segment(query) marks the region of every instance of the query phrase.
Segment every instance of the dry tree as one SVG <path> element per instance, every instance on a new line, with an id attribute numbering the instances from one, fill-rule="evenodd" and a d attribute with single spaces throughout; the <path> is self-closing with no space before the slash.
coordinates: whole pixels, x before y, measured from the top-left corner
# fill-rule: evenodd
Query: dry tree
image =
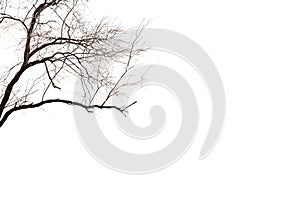
<path id="1" fill-rule="evenodd" d="M 113 108 L 123 113 L 134 103 L 121 107 L 108 105 L 109 99 L 115 95 L 119 95 L 120 91 L 119 83 L 132 68 L 131 61 L 145 49 L 136 44 L 140 42 L 140 30 L 129 35 L 127 30 L 105 18 L 94 24 L 85 19 L 83 11 L 86 5 L 85 0 L 31 0 L 22 2 L 14 0 L 0 0 L 0 38 L 9 30 L 13 30 L 16 38 L 16 58 L 10 58 L 13 62 L 9 67 L 0 62 L 0 128 L 12 113 L 25 109 L 41 107 L 46 104 L 59 103 L 70 105 L 79 106 L 91 112 L 95 109 Z M 83 101 L 76 101 L 63 93 L 73 80 L 79 80 L 83 97 Z M 135 82 L 130 84 L 139 84 Z"/>

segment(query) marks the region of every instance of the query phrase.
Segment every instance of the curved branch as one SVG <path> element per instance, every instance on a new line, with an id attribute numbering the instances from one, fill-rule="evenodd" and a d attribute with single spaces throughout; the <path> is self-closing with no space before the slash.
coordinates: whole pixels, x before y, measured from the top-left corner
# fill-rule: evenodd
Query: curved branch
<path id="1" fill-rule="evenodd" d="M 46 104 L 57 103 L 61 103 L 69 105 L 77 106 L 81 107 L 85 109 L 89 112 L 93 112 L 88 109 L 92 109 L 96 108 L 101 109 L 115 109 L 119 111 L 125 116 L 126 116 L 125 113 L 128 108 L 137 103 L 137 101 L 136 101 L 125 107 L 124 108 L 115 106 L 93 105 L 86 105 L 81 103 L 68 100 L 58 99 L 48 99 L 50 100 L 45 100 L 35 104 L 22 105 L 17 107 L 15 107 L 7 111 L 3 116 L 3 117 L 0 122 L 0 127 L 2 127 L 2 126 L 11 114 L 17 111 L 27 109 L 40 107 Z"/>
<path id="2" fill-rule="evenodd" d="M 23 21 L 20 19 L 4 13 L 0 13 L 1 16 L 2 14 L 2 17 L 0 19 L 0 24 L 6 19 L 12 20 L 18 22 L 24 27 L 27 32 L 28 32 L 28 28 L 24 22 L 25 21 Z"/>
<path id="3" fill-rule="evenodd" d="M 14 86 L 18 81 L 24 72 L 28 69 L 28 65 L 30 50 L 30 46 L 32 34 L 37 20 L 45 9 L 51 6 L 58 4 L 61 0 L 53 0 L 50 2 L 46 1 L 38 6 L 34 12 L 32 18 L 30 25 L 27 32 L 27 36 L 24 53 L 24 60 L 22 65 L 20 69 L 8 84 L 4 93 L 4 95 L 0 104 L 0 118 L 2 115 L 5 107 L 7 103 L 12 92 Z"/>

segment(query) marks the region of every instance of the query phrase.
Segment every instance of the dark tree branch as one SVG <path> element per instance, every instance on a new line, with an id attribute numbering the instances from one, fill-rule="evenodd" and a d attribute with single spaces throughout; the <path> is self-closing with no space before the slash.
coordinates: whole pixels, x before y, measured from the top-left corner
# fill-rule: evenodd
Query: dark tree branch
<path id="1" fill-rule="evenodd" d="M 17 106 L 11 109 L 5 113 L 3 117 L 0 121 L 0 126 L 1 128 L 11 114 L 17 111 L 27 109 L 40 107 L 46 104 L 59 103 L 67 104 L 68 105 L 77 106 L 81 107 L 85 109 L 89 112 L 93 112 L 89 109 L 96 109 L 94 108 L 103 109 L 115 109 L 122 113 L 125 117 L 127 115 L 125 114 L 128 108 L 137 103 L 137 101 L 134 102 L 127 106 L 123 108 L 121 108 L 114 106 L 109 106 L 91 105 L 86 105 L 81 103 L 68 100 L 58 99 L 50 99 L 48 100 L 42 101 L 38 103 L 34 104 L 32 102 L 32 104 Z"/>
<path id="2" fill-rule="evenodd" d="M 55 85 L 54 81 L 53 83 L 53 78 L 51 76 L 48 68 L 47 63 L 43 63 L 45 64 L 46 71 L 51 84 L 52 84 L 53 88 L 61 90 L 61 88 Z"/>
<path id="3" fill-rule="evenodd" d="M 32 18 L 30 25 L 29 29 L 28 27 L 26 43 L 24 53 L 24 60 L 20 70 L 19 70 L 8 85 L 5 91 L 4 95 L 0 104 L 0 117 L 1 117 L 4 110 L 5 106 L 7 103 L 11 94 L 13 87 L 18 81 L 23 73 L 26 71 L 28 62 L 29 61 L 30 47 L 31 38 L 33 31 L 34 28 L 36 24 L 37 19 L 40 15 L 43 10 L 52 5 L 56 5 L 54 4 L 58 3 L 54 0 L 50 2 L 48 2 L 46 1 L 39 6 L 34 12 Z"/>
<path id="4" fill-rule="evenodd" d="M 25 30 L 25 34 L 21 36 L 16 49 L 21 52 L 18 58 L 19 64 L 9 68 L 0 77 L 0 128 L 11 114 L 17 111 L 26 109 L 39 107 L 46 104 L 55 103 L 61 103 L 69 105 L 79 106 L 89 111 L 96 108 L 102 109 L 106 108 L 116 109 L 125 115 L 128 108 L 136 103 L 120 107 L 106 105 L 109 99 L 113 96 L 118 94 L 121 87 L 138 83 L 120 83 L 131 69 L 132 58 L 144 50 L 140 48 L 135 48 L 139 35 L 135 35 L 134 42 L 132 36 L 124 39 L 125 30 L 103 19 L 92 27 L 81 15 L 81 10 L 80 5 L 84 5 L 85 0 L 30 0 L 22 2 L 27 6 L 20 6 L 17 9 L 17 14 L 7 14 L 14 6 L 7 6 L 11 0 L 5 0 L 5 5 L 0 1 L 0 25 L 5 19 L 9 24 L 3 29 L 8 29 L 12 25 L 21 24 Z M 63 100 L 61 95 L 50 93 L 51 88 L 60 89 L 55 91 L 60 94 L 68 82 L 63 82 L 73 78 L 78 79 L 82 92 L 83 102 L 79 102 L 67 100 Z M 118 70 L 123 70 L 120 76 L 114 73 Z M 28 9 L 19 13 L 19 9 Z M 50 94 L 57 96 L 49 98 Z M 4 5 L 5 9 L 1 7 Z"/>
<path id="5" fill-rule="evenodd" d="M 28 28 L 26 24 L 20 19 L 9 15 L 4 13 L 0 13 L 0 24 L 6 19 L 12 20 L 17 22 L 20 23 L 25 29 L 27 33 L 28 29 Z"/>

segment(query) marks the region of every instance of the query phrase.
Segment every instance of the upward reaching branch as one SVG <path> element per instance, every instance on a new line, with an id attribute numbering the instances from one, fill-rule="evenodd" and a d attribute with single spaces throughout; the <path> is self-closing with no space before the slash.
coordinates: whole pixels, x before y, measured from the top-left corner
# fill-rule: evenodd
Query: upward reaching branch
<path id="1" fill-rule="evenodd" d="M 30 26 L 27 32 L 27 36 L 25 48 L 24 53 L 24 60 L 20 70 L 19 70 L 11 81 L 8 85 L 5 91 L 4 95 L 0 104 L 0 117 L 1 117 L 6 104 L 7 104 L 8 101 L 12 91 L 13 87 L 17 82 L 20 78 L 22 74 L 26 71 L 29 59 L 30 51 L 30 44 L 32 37 L 33 31 L 36 24 L 37 20 L 40 16 L 43 10 L 44 10 L 48 7 L 56 4 L 57 2 L 54 0 L 50 2 L 48 2 L 46 1 L 37 7 L 38 8 L 34 11 L 31 22 L 30 21 Z M 26 24 L 25 27 L 27 28 Z"/>
<path id="2" fill-rule="evenodd" d="M 111 23 L 107 20 L 103 19 L 98 23 L 92 26 L 81 17 L 81 7 L 86 0 L 40 0 L 24 1 L 17 9 L 17 14 L 12 13 L 8 14 L 12 6 L 6 6 L 14 0 L 5 0 L 5 5 L 3 0 L 0 1 L 0 30 L 9 28 L 12 26 L 4 26 L 5 22 L 13 26 L 13 22 L 22 26 L 22 30 L 26 33 L 19 39 L 18 48 L 21 52 L 21 62 L 0 75 L 0 128 L 11 114 L 17 111 L 26 109 L 39 107 L 46 104 L 53 103 L 61 103 L 72 105 L 80 106 L 86 109 L 95 108 L 114 108 L 123 113 L 133 104 L 119 108 L 114 106 L 106 105 L 111 97 L 118 93 L 119 83 L 131 68 L 130 66 L 133 58 L 145 49 L 135 47 L 138 40 L 139 34 L 126 38 L 122 37 L 127 34 L 125 30 Z M 81 85 L 83 98 L 82 102 L 73 101 L 66 98 L 57 98 L 61 97 L 69 84 L 68 80 L 72 80 L 73 78 L 78 79 Z M 123 71 L 120 76 L 116 71 Z M 51 90 L 51 88 L 60 90 Z"/>

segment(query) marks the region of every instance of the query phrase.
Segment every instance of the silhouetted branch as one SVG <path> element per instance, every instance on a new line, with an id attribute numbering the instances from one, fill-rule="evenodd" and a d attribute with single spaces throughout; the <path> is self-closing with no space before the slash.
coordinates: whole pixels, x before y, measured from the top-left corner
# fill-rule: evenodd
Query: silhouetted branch
<path id="1" fill-rule="evenodd" d="M 115 25 L 105 18 L 102 19 L 94 25 L 90 25 L 81 15 L 82 11 L 81 8 L 86 2 L 86 0 L 34 0 L 24 1 L 19 5 L 11 6 L 13 0 L 0 0 L 0 30 L 7 30 L 13 28 L 21 28 L 13 25 L 22 24 L 22 32 L 18 34 L 19 40 L 17 46 L 18 60 L 17 64 L 4 70 L 0 76 L 0 125 L 1 127 L 12 113 L 21 110 L 39 107 L 46 104 L 55 103 L 62 103 L 70 105 L 79 106 L 87 110 L 97 108 L 101 109 L 106 108 L 117 109 L 125 115 L 127 109 L 136 103 L 136 101 L 127 106 L 118 107 L 107 105 L 111 97 L 118 94 L 120 89 L 126 85 L 139 84 L 140 82 L 120 84 L 121 81 L 132 68 L 133 58 L 145 50 L 138 45 L 139 41 L 140 31 L 132 35 L 127 35 L 127 30 Z M 70 85 L 69 80 L 73 80 L 74 78 L 80 82 L 82 102 L 71 101 L 66 97 L 62 98 L 62 92 Z M 17 12 L 12 12 L 14 7 Z M 115 73 L 117 70 L 122 74 Z"/>
<path id="2" fill-rule="evenodd" d="M 49 100 L 42 101 L 38 103 L 34 104 L 33 103 L 26 105 L 19 106 L 11 109 L 6 112 L 3 117 L 0 121 L 0 128 L 4 124 L 10 115 L 15 112 L 21 110 L 35 108 L 40 107 L 47 104 L 57 103 L 61 103 L 74 106 L 78 106 L 83 108 L 89 112 L 93 112 L 89 109 L 96 109 L 94 108 L 103 109 L 115 109 L 122 113 L 125 117 L 126 116 L 125 113 L 128 108 L 137 103 L 137 101 L 134 102 L 127 106 L 123 108 L 121 108 L 114 106 L 108 106 L 90 105 L 85 105 L 81 103 L 67 100 L 59 99 L 47 99 Z"/>

